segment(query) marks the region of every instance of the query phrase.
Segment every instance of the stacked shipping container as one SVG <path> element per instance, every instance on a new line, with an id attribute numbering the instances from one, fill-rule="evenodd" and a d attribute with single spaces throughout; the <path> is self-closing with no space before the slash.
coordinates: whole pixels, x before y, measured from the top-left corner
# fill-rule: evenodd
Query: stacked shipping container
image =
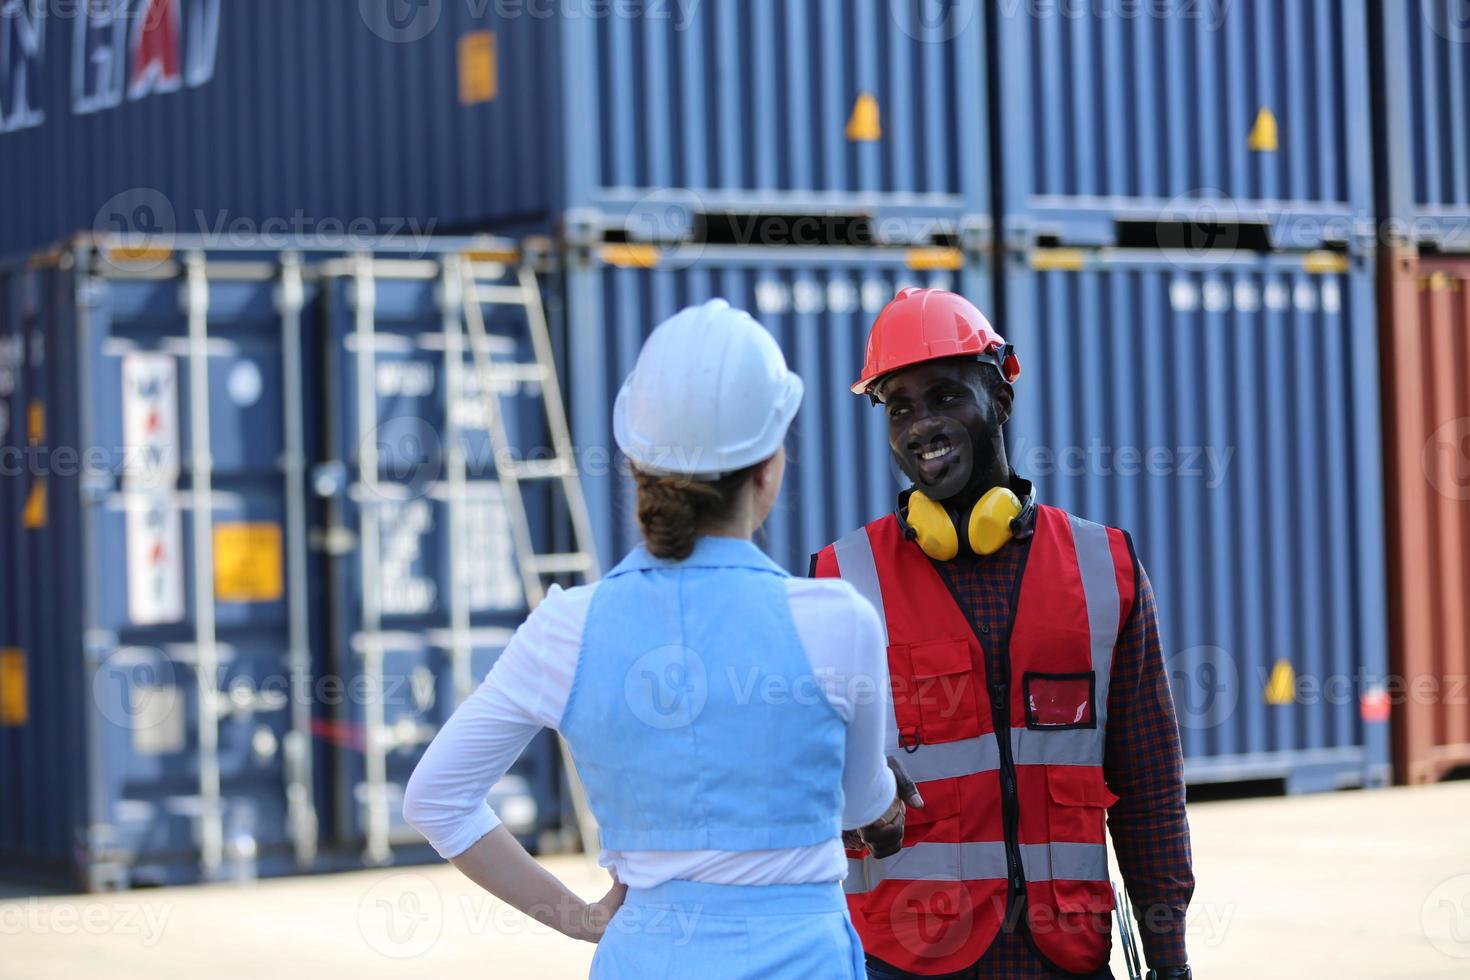
<path id="1" fill-rule="evenodd" d="M 1387 431 L 1393 670 L 1398 686 L 1394 699 L 1394 759 L 1397 779 L 1413 783 L 1435 780 L 1470 764 L 1470 636 L 1465 625 L 1466 567 L 1470 560 L 1465 491 L 1470 465 L 1470 374 L 1467 370 L 1466 264 L 1470 251 L 1470 151 L 1465 108 L 1470 92 L 1470 25 L 1462 5 L 1447 0 L 1410 0 L 1404 3 L 1372 5 L 1375 59 L 1377 196 L 1380 220 L 1380 278 Z"/>
<path id="2" fill-rule="evenodd" d="M 1364 4 L 1330 2 L 1142 5 L 1107 1 L 1087 4 L 994 4 L 999 133 L 995 161 L 1006 253 L 1000 324 L 1027 366 L 1010 432 L 1014 462 L 1035 477 L 1042 497 L 1133 531 L 1156 590 L 1190 782 L 1281 778 L 1290 791 L 1382 783 L 1388 775 L 1377 382 L 1371 269 L 1360 248 L 1370 237 L 1372 198 L 1368 80 L 1359 67 L 1368 25 Z"/>
<path id="3" fill-rule="evenodd" d="M 419 262 L 374 262 L 320 255 L 221 253 L 181 243 L 175 254 L 76 249 L 0 277 L 5 308 L 6 500 L 5 710 L 0 718 L 0 850 L 7 867 L 74 878 L 92 888 L 287 871 L 430 857 L 402 825 L 396 802 L 419 751 L 495 656 L 526 611 L 474 384 L 449 391 L 454 359 L 436 289 L 444 255 L 465 247 L 450 242 Z M 507 823 L 529 840 L 562 822 L 554 743 L 543 736 L 499 793 L 515 795 Z M 365 345 L 353 328 L 365 268 L 374 287 L 376 337 Z M 517 358 L 526 326 L 509 315 L 490 324 L 502 357 Z M 521 445 L 545 443 L 509 391 L 507 416 Z M 370 425 L 354 409 L 357 371 L 366 371 Z M 366 563 L 360 542 L 371 534 L 383 544 L 380 561 Z M 380 449 L 375 476 L 358 465 L 367 445 Z M 382 613 L 370 627 L 361 613 L 369 595 Z M 445 462 L 454 445 L 471 464 L 456 470 Z"/>
<path id="4" fill-rule="evenodd" d="M 230 236 L 272 234 L 381 236 L 567 226 L 575 235 L 600 237 L 607 228 L 639 238 L 690 238 L 707 215 L 820 212 L 867 220 L 874 237 L 926 237 L 968 215 L 983 234 L 989 205 L 983 27 L 977 10 L 932 24 L 907 5 L 868 0 L 777 3 L 570 0 L 561 4 L 359 3 L 348 13 L 286 0 L 233 4 L 212 0 L 120 0 L 83 4 L 64 17 L 40 0 L 23 0 L 0 17 L 0 145 L 9 178 L 0 189 L 0 256 L 41 246 L 79 230 Z"/>

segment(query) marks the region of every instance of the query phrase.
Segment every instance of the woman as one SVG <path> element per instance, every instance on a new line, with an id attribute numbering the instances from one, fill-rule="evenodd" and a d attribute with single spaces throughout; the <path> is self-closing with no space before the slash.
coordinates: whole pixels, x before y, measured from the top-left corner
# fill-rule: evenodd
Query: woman
<path id="1" fill-rule="evenodd" d="M 431 744 L 406 789 L 405 816 L 446 858 L 487 891 L 572 937 L 600 943 L 591 972 L 596 978 L 854 978 L 866 975 L 839 882 L 847 872 L 840 828 L 861 827 L 868 843 L 891 851 L 902 836 L 902 805 L 884 757 L 888 680 L 880 620 L 871 606 L 840 580 L 793 579 L 750 541 L 777 499 L 785 464 L 783 440 L 804 392 L 771 336 L 747 314 L 714 300 L 672 316 L 649 337 L 615 404 L 615 436 L 633 465 L 643 542 L 598 584 L 550 592 L 517 632 L 487 677 Z M 599 903 L 585 904 L 525 853 L 485 803 L 486 793 L 542 726 L 558 729 L 569 743 L 602 833 L 601 864 L 613 872 L 614 887 Z"/>

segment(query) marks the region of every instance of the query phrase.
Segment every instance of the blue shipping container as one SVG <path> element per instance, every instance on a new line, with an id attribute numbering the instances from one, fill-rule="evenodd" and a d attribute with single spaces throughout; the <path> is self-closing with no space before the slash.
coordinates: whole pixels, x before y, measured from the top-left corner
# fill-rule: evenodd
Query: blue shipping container
<path id="1" fill-rule="evenodd" d="M 1127 245 L 1138 235 L 1190 235 L 1190 244 L 1225 248 L 1254 234 L 1275 248 L 1312 248 L 1371 236 L 1373 202 L 1365 8 L 1360 0 L 1235 0 L 1228 2 L 1097 0 L 1087 3 L 995 4 L 1003 232 L 1012 244 Z M 1187 226 L 1173 232 L 1129 227 L 1162 223 Z"/>
<path id="2" fill-rule="evenodd" d="M 1186 777 L 1191 782 L 1283 778 L 1290 791 L 1382 784 L 1388 777 L 1388 725 L 1363 720 L 1359 702 L 1376 703 L 1386 684 L 1386 610 L 1381 431 L 1375 305 L 1371 262 L 1325 255 L 1182 255 L 1121 251 L 1040 250 L 1008 261 L 1005 329 L 1025 367 L 1009 432 L 1012 466 L 1035 480 L 1041 499 L 1130 531 L 1157 595 L 1167 663 L 1184 741 Z"/>
<path id="3" fill-rule="evenodd" d="M 1470 24 L 1463 5 L 1451 0 L 1408 0 L 1399 3 L 1373 4 L 1379 117 L 1375 143 L 1378 159 L 1383 226 L 1380 238 L 1390 244 L 1424 245 L 1441 251 L 1470 252 L 1470 127 L 1467 123 L 1467 96 L 1470 91 Z"/>
<path id="4" fill-rule="evenodd" d="M 626 234 L 643 238 L 688 237 L 702 214 L 813 213 L 877 219 L 870 233 L 903 241 L 947 234 L 987 235 L 989 206 L 983 15 L 974 4 L 934 11 L 928 1 L 758 0 L 483 3 L 365 0 L 346 9 L 294 0 L 113 0 L 63 5 L 19 0 L 0 17 L 0 255 L 39 247 L 83 229 L 154 236 L 198 233 L 219 244 L 266 245 L 289 234 L 370 242 L 490 228 L 507 234 L 566 221 L 578 235 Z"/>
<path id="5" fill-rule="evenodd" d="M 173 254 L 70 248 L 0 274 L 0 395 L 3 399 L 4 600 L 0 638 L 6 656 L 0 717 L 0 860 L 9 871 L 65 879 L 95 889 L 431 859 L 427 845 L 364 850 L 363 811 L 387 799 L 474 677 L 482 676 L 526 607 L 517 583 L 495 578 L 508 556 L 496 509 L 495 460 L 476 443 L 472 398 L 451 414 L 443 386 L 445 317 L 434 289 L 439 267 L 466 243 L 445 243 L 432 259 L 385 263 L 406 272 L 385 278 L 367 315 L 338 316 L 373 257 L 216 252 L 182 241 Z M 553 743 L 543 738 L 516 771 L 509 824 L 528 837 L 560 822 L 560 776 Z M 384 445 L 382 473 L 409 492 L 364 495 L 355 467 L 366 445 Z M 446 491 L 437 476 L 451 432 L 461 433 L 472 466 Z M 348 412 L 360 364 L 368 364 L 374 426 Z M 361 533 L 378 523 L 387 525 L 378 559 L 365 563 Z M 363 631 L 359 611 L 373 604 L 383 612 L 377 632 Z M 513 348 L 515 324 L 494 320 L 491 333 Z M 470 615 L 457 620 L 451 596 L 465 596 Z M 359 359 L 352 340 L 381 338 Z M 476 553 L 455 552 L 451 526 Z M 385 765 L 369 793 L 365 769 Z"/>
<path id="6" fill-rule="evenodd" d="M 328 712 L 344 750 L 335 776 L 336 840 L 362 842 L 369 861 L 386 864 L 394 846 L 422 841 L 401 817 L 402 789 L 428 743 L 458 703 L 470 694 L 529 610 L 478 380 L 464 328 L 458 274 L 452 251 L 427 261 L 331 262 L 322 267 L 325 345 L 323 381 L 327 442 L 314 484 L 328 499 L 327 532 L 354 544 L 334 554 L 330 578 L 333 595 L 332 673 L 362 678 L 380 697 L 343 699 Z M 546 458 L 536 450 L 552 445 L 539 404 L 539 380 L 503 381 L 498 406 L 520 459 Z M 541 806 L 534 822 L 510 829 L 524 835 L 559 824 L 560 773 L 554 736 L 544 731 L 522 757 L 516 775 L 529 781 Z M 486 327 L 496 363 L 534 364 L 535 358 L 524 308 L 496 306 L 488 310 Z M 550 487 L 521 489 L 530 522 L 544 543 L 552 532 Z"/>
<path id="7" fill-rule="evenodd" d="M 805 400 L 788 437 L 789 462 L 782 494 L 759 540 L 766 550 L 793 573 L 807 574 L 810 554 L 895 505 L 901 475 L 891 461 L 882 414 L 848 390 L 860 372 L 867 332 L 876 313 L 905 285 L 924 285 L 961 290 L 984 310 L 992 301 L 988 272 L 977 257 L 965 263 L 959 250 L 849 249 L 738 249 L 691 246 L 663 251 L 606 247 L 593 251 L 579 250 L 569 257 L 566 272 L 566 355 L 573 433 L 603 563 L 613 564 L 639 541 L 630 476 L 612 438 L 611 411 L 617 391 L 633 367 L 642 342 L 657 324 L 683 307 L 717 296 L 748 310 L 771 331 L 806 386 Z"/>

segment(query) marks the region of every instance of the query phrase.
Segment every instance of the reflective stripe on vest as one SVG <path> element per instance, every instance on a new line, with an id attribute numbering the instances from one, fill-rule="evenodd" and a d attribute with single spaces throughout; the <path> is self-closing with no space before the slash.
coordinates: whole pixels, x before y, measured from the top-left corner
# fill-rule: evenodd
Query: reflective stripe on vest
<path id="1" fill-rule="evenodd" d="M 1105 527 L 1069 515 L 1088 615 L 1093 667 L 1096 675 L 1096 705 L 1097 733 L 1100 739 L 1106 719 L 1112 655 L 1119 631 L 1120 601 L 1108 533 Z M 1102 764 L 1101 741 L 1095 763 Z"/>
<path id="2" fill-rule="evenodd" d="M 995 734 L 991 732 L 973 738 L 941 743 L 923 744 L 901 758 L 906 772 L 916 782 L 959 777 L 999 770 L 999 750 Z M 1041 732 L 1013 727 L 1010 731 L 1012 755 L 1017 765 L 1096 765 L 1103 750 L 1103 732 L 1098 729 L 1078 729 Z"/>
<path id="3" fill-rule="evenodd" d="M 1096 680 L 1096 728 L 1042 732 L 1019 728 L 1009 730 L 1014 758 L 1017 765 L 1102 765 L 1112 656 L 1118 633 L 1120 602 L 1107 528 L 1068 514 L 1087 608 L 1092 662 Z M 970 739 L 921 745 L 901 758 L 906 771 L 916 782 L 969 775 L 999 769 L 999 751 L 993 732 Z M 887 633 L 884 605 L 872 544 L 864 526 L 841 537 L 832 547 L 841 576 L 875 607 Z"/>
<path id="4" fill-rule="evenodd" d="M 907 846 L 892 856 L 879 860 L 870 857 L 848 860 L 848 876 L 844 881 L 844 891 L 851 895 L 871 891 L 884 880 L 974 881 L 989 879 L 1006 880 L 1007 862 L 1004 842 L 935 843 L 922 842 Z M 1026 880 L 1032 883 L 1056 879 L 1073 880 L 1107 880 L 1106 845 L 1058 842 L 1047 844 L 1020 844 L 1021 859 Z"/>

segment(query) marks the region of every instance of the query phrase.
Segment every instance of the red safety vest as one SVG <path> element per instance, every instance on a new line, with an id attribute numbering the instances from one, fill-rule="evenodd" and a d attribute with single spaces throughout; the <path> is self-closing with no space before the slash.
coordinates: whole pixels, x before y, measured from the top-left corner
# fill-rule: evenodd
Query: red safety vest
<path id="1" fill-rule="evenodd" d="M 900 758 L 917 784 L 926 806 L 908 811 L 902 851 L 881 861 L 864 852 L 849 852 L 848 901 L 866 952 L 911 973 L 941 974 L 963 970 L 981 959 L 1024 894 L 1027 928 L 1038 951 L 1064 972 L 1091 973 L 1101 968 L 1109 957 L 1112 899 L 1104 833 L 1105 811 L 1116 799 L 1105 783 L 1102 767 L 1113 648 L 1135 599 L 1135 570 L 1130 544 L 1123 532 L 1080 520 L 1054 507 L 1038 506 L 1034 536 L 1018 586 L 1008 649 L 995 651 L 1010 670 L 993 685 L 986 671 L 985 645 L 933 565 L 890 514 L 846 536 L 817 555 L 815 575 L 844 578 L 875 605 L 885 623 Z"/>

